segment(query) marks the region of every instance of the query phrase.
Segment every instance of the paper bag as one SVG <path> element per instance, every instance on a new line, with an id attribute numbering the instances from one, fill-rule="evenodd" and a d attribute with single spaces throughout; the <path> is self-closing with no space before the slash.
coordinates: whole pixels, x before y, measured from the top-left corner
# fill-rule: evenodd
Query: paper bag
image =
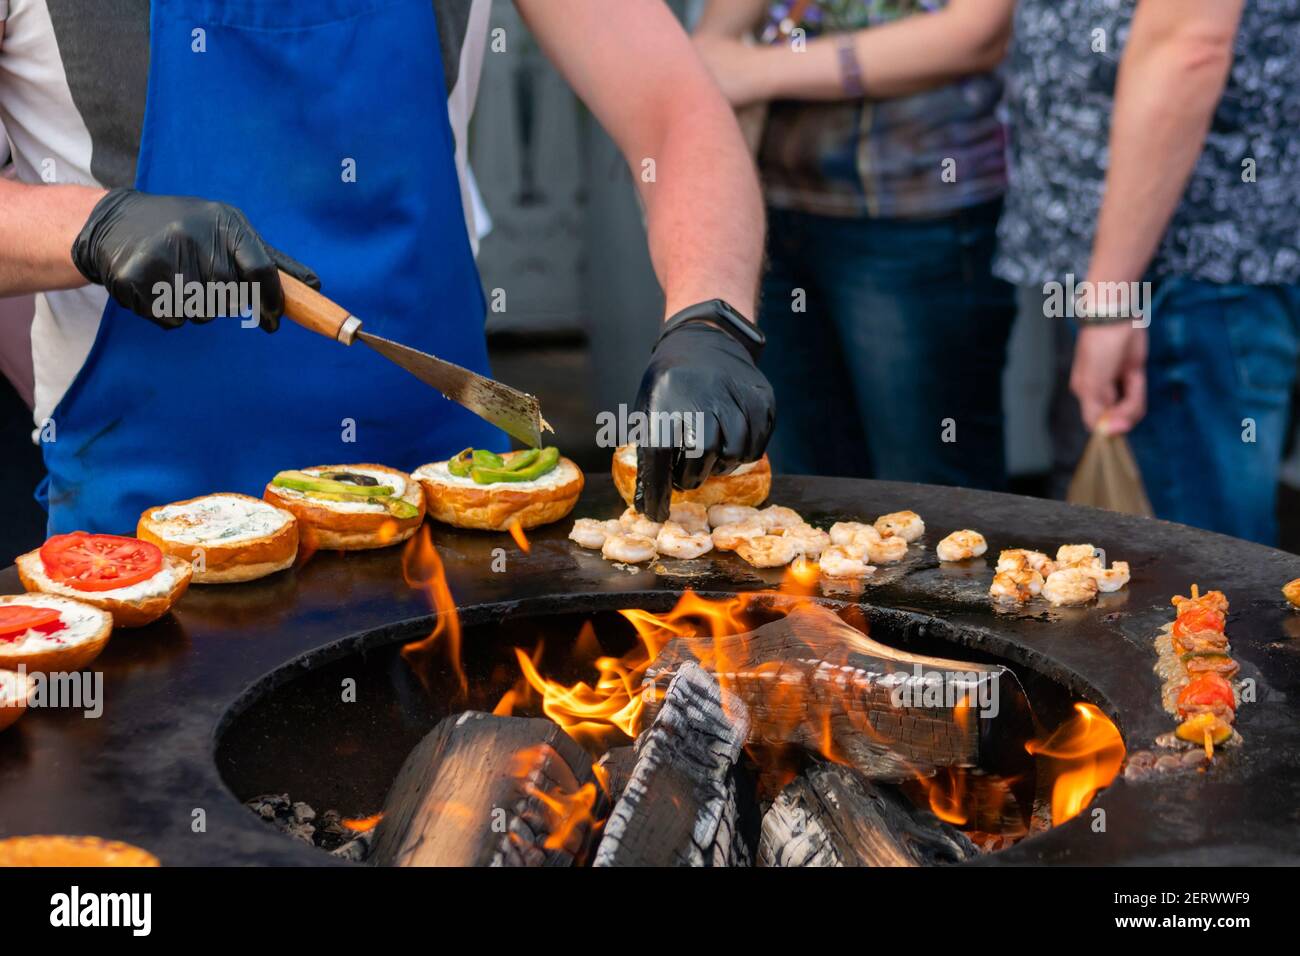
<path id="1" fill-rule="evenodd" d="M 1153 518 L 1153 510 L 1147 497 L 1136 461 L 1124 435 L 1109 435 L 1099 428 L 1092 435 L 1083 453 L 1067 492 L 1067 502 L 1074 504 L 1087 505 L 1118 512 Z"/>

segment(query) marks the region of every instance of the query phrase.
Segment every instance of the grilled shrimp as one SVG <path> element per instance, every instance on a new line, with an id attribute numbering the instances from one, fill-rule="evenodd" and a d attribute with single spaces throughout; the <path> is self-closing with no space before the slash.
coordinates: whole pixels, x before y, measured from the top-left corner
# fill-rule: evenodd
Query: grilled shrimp
<path id="1" fill-rule="evenodd" d="M 712 536 L 713 544 L 716 549 L 723 551 L 734 551 L 742 541 L 760 536 L 766 533 L 760 521 L 756 517 L 736 523 L 723 525 L 713 529 Z"/>
<path id="2" fill-rule="evenodd" d="M 793 538 L 782 535 L 768 535 L 758 536 L 740 541 L 735 550 L 740 557 L 756 568 L 769 568 L 782 567 L 791 563 L 800 552 L 798 542 Z"/>
<path id="3" fill-rule="evenodd" d="M 1101 568 L 1101 563 L 1093 544 L 1078 544 L 1076 545 L 1062 545 L 1057 551 L 1056 562 L 1059 568 L 1086 567 Z"/>
<path id="4" fill-rule="evenodd" d="M 983 535 L 975 531 L 967 529 L 953 532 L 939 542 L 936 548 L 936 553 L 940 561 L 947 562 L 956 562 L 966 560 L 983 555 L 987 549 L 987 544 Z"/>
<path id="5" fill-rule="evenodd" d="M 838 522 L 832 526 L 829 533 L 833 544 L 852 548 L 859 551 L 864 551 L 868 543 L 881 540 L 881 535 L 872 525 L 856 522 Z"/>
<path id="6" fill-rule="evenodd" d="M 656 557 L 655 541 L 647 536 L 624 532 L 608 535 L 602 547 L 602 555 L 609 560 L 632 564 L 640 563 L 652 560 Z"/>
<path id="7" fill-rule="evenodd" d="M 1055 571 L 1046 578 L 1042 590 L 1042 596 L 1055 606 L 1081 605 L 1091 601 L 1098 592 L 1097 582 L 1087 568 L 1067 567 Z"/>
<path id="8" fill-rule="evenodd" d="M 820 554 L 819 567 L 823 575 L 833 578 L 861 578 L 874 574 L 875 568 L 865 562 L 862 557 L 853 553 L 844 545 L 831 545 Z"/>
<path id="9" fill-rule="evenodd" d="M 758 518 L 768 532 L 796 528 L 806 524 L 802 517 L 791 508 L 773 505 L 759 511 Z"/>
<path id="10" fill-rule="evenodd" d="M 1004 549 L 1000 553 L 996 568 L 997 572 L 1022 570 L 1027 568 L 1036 571 L 1041 575 L 1046 575 L 1057 569 L 1055 562 L 1051 561 L 1045 553 L 1024 549 Z"/>
<path id="11" fill-rule="evenodd" d="M 899 511 L 878 517 L 874 525 L 875 530 L 883 537 L 897 536 L 910 544 L 922 537 L 925 531 L 925 524 L 919 515 L 912 511 Z"/>
<path id="12" fill-rule="evenodd" d="M 802 555 L 816 560 L 831 543 L 830 535 L 824 531 L 809 525 L 804 525 L 797 528 L 785 530 L 784 536 L 794 541 L 798 546 Z"/>
<path id="13" fill-rule="evenodd" d="M 670 505 L 670 515 L 668 520 L 679 525 L 689 533 L 709 533 L 709 524 L 707 516 L 707 509 L 702 505 L 692 502 L 677 502 Z"/>
<path id="14" fill-rule="evenodd" d="M 1113 561 L 1110 569 L 1104 569 L 1100 567 L 1088 567 L 1084 569 L 1091 574 L 1096 583 L 1100 593 L 1113 593 L 1124 587 L 1130 581 L 1130 570 L 1128 562 L 1118 561 Z"/>
<path id="15" fill-rule="evenodd" d="M 662 525 L 637 512 L 629 506 L 617 521 L 625 533 L 652 539 L 656 538 Z"/>
<path id="16" fill-rule="evenodd" d="M 609 535 L 619 533 L 622 529 L 618 521 L 614 520 L 604 521 L 588 518 L 581 518 L 576 520 L 568 537 L 584 548 L 593 549 L 600 549 Z"/>
<path id="17" fill-rule="evenodd" d="M 661 554 L 680 559 L 691 559 L 699 557 L 713 549 L 713 541 L 708 531 L 689 531 L 677 522 L 670 520 L 664 524 L 655 541 L 655 548 Z"/>
<path id="18" fill-rule="evenodd" d="M 741 523 L 758 517 L 760 513 L 758 509 L 750 506 L 727 504 L 717 504 L 707 508 L 707 519 L 709 524 L 713 529 L 725 525 Z"/>
<path id="19" fill-rule="evenodd" d="M 865 550 L 866 556 L 873 564 L 886 564 L 897 563 L 906 557 L 908 549 L 908 543 L 906 539 L 898 536 L 883 537 L 877 541 L 867 541 Z"/>
<path id="20" fill-rule="evenodd" d="M 1025 603 L 1042 592 L 1045 580 L 1038 571 L 1029 567 L 1003 570 L 995 574 L 989 590 L 990 595 L 998 601 L 1012 603 Z"/>

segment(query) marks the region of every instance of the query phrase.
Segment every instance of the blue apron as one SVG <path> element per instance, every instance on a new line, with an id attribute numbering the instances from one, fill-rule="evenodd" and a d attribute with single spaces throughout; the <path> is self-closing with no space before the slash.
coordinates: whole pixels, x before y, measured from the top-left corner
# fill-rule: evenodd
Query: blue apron
<path id="1" fill-rule="evenodd" d="M 327 295 L 363 319 L 366 329 L 486 374 L 485 305 L 463 217 L 433 4 L 426 0 L 154 0 L 151 12 L 151 61 L 135 188 L 152 193 L 193 195 L 227 202 L 243 210 L 266 241 L 315 269 Z M 87 362 L 54 413 L 55 440 L 45 444 L 50 534 L 76 530 L 132 534 L 145 508 L 210 492 L 235 491 L 258 496 L 277 470 L 324 464 L 376 462 L 408 470 L 468 446 L 504 448 L 504 435 L 362 346 L 345 347 L 285 321 L 273 336 L 230 317 L 167 331 L 109 301 Z"/>

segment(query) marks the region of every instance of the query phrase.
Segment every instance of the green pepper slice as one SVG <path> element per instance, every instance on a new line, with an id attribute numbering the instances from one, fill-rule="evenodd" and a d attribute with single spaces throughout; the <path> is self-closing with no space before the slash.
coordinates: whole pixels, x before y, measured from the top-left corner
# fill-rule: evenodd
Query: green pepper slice
<path id="1" fill-rule="evenodd" d="M 539 458 L 541 454 L 541 450 L 537 449 L 528 449 L 518 453 L 507 459 L 504 466 L 507 471 L 519 471 L 533 465 Z"/>
<path id="2" fill-rule="evenodd" d="M 558 448 L 552 447 L 543 448 L 534 462 L 526 467 L 513 471 L 503 468 L 494 468 L 474 467 L 471 471 L 471 476 L 476 483 L 487 484 L 502 482 L 524 482 L 534 480 L 548 473 L 557 467 L 560 457 Z"/>
<path id="3" fill-rule="evenodd" d="M 472 452 L 472 462 L 474 467 L 493 469 L 503 469 L 505 465 L 504 459 L 499 455 L 488 450 L 477 449 Z"/>
<path id="4" fill-rule="evenodd" d="M 448 461 L 448 471 L 453 475 L 460 477 L 468 477 L 472 466 L 472 462 L 473 448 L 466 448 Z"/>

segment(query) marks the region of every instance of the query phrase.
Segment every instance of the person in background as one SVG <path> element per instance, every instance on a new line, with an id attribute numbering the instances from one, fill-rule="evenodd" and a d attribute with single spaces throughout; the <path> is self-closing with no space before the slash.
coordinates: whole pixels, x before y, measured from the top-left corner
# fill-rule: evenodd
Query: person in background
<path id="1" fill-rule="evenodd" d="M 990 272 L 1005 185 L 1004 130 L 996 114 L 1003 89 L 996 71 L 1008 42 L 1013 0 L 834 0 L 773 4 L 764 0 L 708 0 L 694 31 L 696 46 L 730 102 L 737 107 L 771 102 L 757 157 L 769 213 L 768 265 L 759 316 L 769 342 L 763 366 L 781 404 L 783 423 L 768 446 L 776 467 L 787 472 L 848 475 L 991 488 L 1005 484 L 1001 375 L 1015 310 L 1014 291 Z M 776 42 L 753 44 L 743 38 L 764 34 Z"/>
<path id="2" fill-rule="evenodd" d="M 1086 276 L 1076 310 L 1080 326 L 1069 380 L 1086 428 L 1129 434 L 1156 516 L 1269 544 L 1277 538 L 1276 491 L 1300 346 L 1300 93 L 1300 0 L 1139 0 L 1136 6 L 1095 0 L 1021 0 L 1009 64 L 1012 176 L 996 269 L 1007 279 L 1028 286 Z M 1135 283 L 1145 279 L 1153 280 L 1149 313 L 1136 320 L 1110 296 L 1094 295 L 1102 283 Z"/>

